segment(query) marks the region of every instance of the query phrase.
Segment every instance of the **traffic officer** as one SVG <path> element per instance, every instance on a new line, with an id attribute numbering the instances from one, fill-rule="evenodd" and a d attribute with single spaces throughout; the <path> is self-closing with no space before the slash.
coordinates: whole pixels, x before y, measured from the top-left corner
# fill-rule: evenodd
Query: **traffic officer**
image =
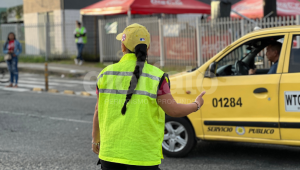
<path id="1" fill-rule="evenodd" d="M 163 157 L 162 152 L 162 145 L 164 134 L 165 113 L 173 117 L 183 117 L 200 109 L 204 102 L 202 97 L 206 92 L 202 92 L 192 104 L 179 104 L 175 101 L 170 93 L 169 82 L 168 76 L 158 68 L 147 63 L 147 54 L 150 44 L 150 34 L 144 26 L 137 24 L 132 24 L 115 38 L 121 41 L 121 47 L 124 55 L 118 63 L 108 66 L 99 74 L 97 83 L 98 95 L 93 122 L 92 143 L 92 148 L 95 153 L 99 155 L 98 165 L 101 163 L 102 170 L 131 170 L 136 169 L 159 170 L 159 165 Z"/>
<path id="2" fill-rule="evenodd" d="M 78 53 L 77 58 L 74 59 L 75 64 L 82 65 L 83 61 L 82 54 L 84 46 L 87 42 L 86 30 L 85 27 L 81 26 L 81 23 L 78 21 L 76 21 L 76 25 L 77 25 L 76 29 L 74 31 L 75 40 L 77 47 Z"/>

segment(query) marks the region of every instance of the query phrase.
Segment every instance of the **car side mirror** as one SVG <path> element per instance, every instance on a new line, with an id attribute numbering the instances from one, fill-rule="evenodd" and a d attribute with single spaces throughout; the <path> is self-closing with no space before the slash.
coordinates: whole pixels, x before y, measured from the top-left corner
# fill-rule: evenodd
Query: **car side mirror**
<path id="1" fill-rule="evenodd" d="M 216 63 L 214 62 L 210 64 L 208 70 L 207 72 L 206 70 L 205 77 L 210 78 L 211 78 L 215 77 L 216 65 Z"/>

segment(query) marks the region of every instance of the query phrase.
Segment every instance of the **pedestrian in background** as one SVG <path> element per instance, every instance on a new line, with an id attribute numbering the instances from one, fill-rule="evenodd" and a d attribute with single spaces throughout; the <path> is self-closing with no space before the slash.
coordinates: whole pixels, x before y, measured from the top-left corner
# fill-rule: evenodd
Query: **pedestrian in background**
<path id="1" fill-rule="evenodd" d="M 10 55 L 9 59 L 7 60 L 6 60 L 9 72 L 10 72 L 10 84 L 7 86 L 5 87 L 12 87 L 17 88 L 18 86 L 18 57 L 22 52 L 22 47 L 20 43 L 16 38 L 15 34 L 12 32 L 8 34 L 8 37 L 6 42 L 3 47 L 3 50 L 4 54 L 9 55 Z M 13 84 L 13 83 L 15 83 L 14 87 Z"/>
<path id="2" fill-rule="evenodd" d="M 82 54 L 84 46 L 87 42 L 86 30 L 85 27 L 81 26 L 81 23 L 78 21 L 76 21 L 76 25 L 77 27 L 74 32 L 75 37 L 75 41 L 77 45 L 78 54 L 76 59 L 74 59 L 76 66 L 77 64 L 82 65 L 83 61 Z"/>
<path id="3" fill-rule="evenodd" d="M 159 165 L 163 157 L 162 152 L 162 144 L 164 136 L 165 117 L 165 113 L 173 117 L 183 117 L 200 109 L 204 102 L 202 97 L 206 92 L 202 92 L 196 99 L 195 102 L 188 104 L 178 104 L 174 99 L 170 93 L 170 81 L 167 74 L 158 68 L 147 63 L 147 52 L 150 46 L 150 34 L 144 26 L 137 24 L 131 24 L 121 33 L 116 38 L 121 41 L 121 48 L 124 54 L 121 60 L 116 64 L 111 65 L 102 70 L 98 77 L 97 88 L 98 93 L 93 122 L 92 143 L 92 148 L 95 153 L 99 155 L 98 165 L 100 163 L 103 170 L 136 170 L 140 169 L 149 170 L 159 170 Z"/>

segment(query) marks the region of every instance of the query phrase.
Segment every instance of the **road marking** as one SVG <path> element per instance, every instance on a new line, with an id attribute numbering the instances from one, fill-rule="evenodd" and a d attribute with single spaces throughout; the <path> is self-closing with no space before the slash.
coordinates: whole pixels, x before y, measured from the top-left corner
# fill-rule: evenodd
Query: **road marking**
<path id="1" fill-rule="evenodd" d="M 69 80 L 59 80 L 55 79 L 51 80 L 50 78 L 50 81 L 64 83 L 73 83 L 81 85 L 83 84 L 84 85 L 96 85 L 97 82 L 95 81 L 97 80 L 93 81 L 87 81 L 81 80 L 83 81 Z"/>
<path id="2" fill-rule="evenodd" d="M 30 88 L 31 89 L 36 87 L 40 88 L 44 88 L 45 86 L 30 84 L 18 84 L 18 87 L 23 88 Z M 53 86 L 49 86 L 49 88 L 53 88 Z M 15 88 L 11 88 L 9 89 L 13 89 Z M 0 87 L 4 87 L 2 86 L 0 86 Z M 4 88 L 6 88 L 5 86 Z"/>
<path id="3" fill-rule="evenodd" d="M 30 89 L 24 88 L 17 88 L 5 87 L 1 87 L 0 85 L 0 89 L 3 90 L 8 91 L 12 91 L 21 92 L 30 91 Z"/>
<path id="4" fill-rule="evenodd" d="M 49 119 L 54 120 L 66 121 L 71 122 L 83 123 L 87 123 L 91 124 L 94 122 L 90 121 L 79 120 L 73 119 L 64 118 L 56 117 L 50 117 L 39 115 L 30 114 L 24 113 L 20 113 L 5 111 L 0 111 L 0 113 L 5 114 L 15 115 L 22 116 L 34 117 L 41 118 Z"/>
<path id="5" fill-rule="evenodd" d="M 63 83 L 72 83 L 82 85 L 82 84 L 91 85 L 96 85 L 97 81 L 96 83 L 96 79 L 95 81 L 91 81 L 77 80 L 62 80 L 49 78 L 49 82 L 52 81 L 50 82 Z M 33 81 L 38 81 L 42 79 L 38 78 L 25 78 L 28 80 Z"/>
<path id="6" fill-rule="evenodd" d="M 30 84 L 43 85 L 45 84 L 44 79 L 39 80 L 41 81 L 32 81 L 20 80 L 17 82 L 21 83 Z M 57 83 L 49 82 L 49 85 L 52 86 L 61 86 L 70 87 L 74 87 L 78 85 L 76 85 L 61 83 Z"/>

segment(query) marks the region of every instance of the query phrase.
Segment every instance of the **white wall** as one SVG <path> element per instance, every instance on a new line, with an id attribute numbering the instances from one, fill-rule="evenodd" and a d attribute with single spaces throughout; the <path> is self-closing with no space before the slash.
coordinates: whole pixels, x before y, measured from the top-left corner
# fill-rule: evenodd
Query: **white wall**
<path id="1" fill-rule="evenodd" d="M 80 10 L 64 10 L 66 11 L 60 10 L 56 10 L 52 13 L 54 13 L 54 31 L 55 29 L 54 36 L 54 43 L 55 50 L 54 52 L 53 48 L 51 52 L 70 55 L 77 55 L 77 50 L 75 42 L 74 33 L 74 31 L 76 27 L 75 22 L 76 24 L 76 20 L 80 20 Z M 65 27 L 63 27 L 63 15 L 65 19 L 64 24 L 65 22 Z"/>
<path id="2" fill-rule="evenodd" d="M 53 17 L 54 23 L 51 24 L 49 29 L 49 35 L 52 39 L 50 41 L 50 47 L 51 45 L 50 52 L 52 54 L 58 54 L 77 55 L 77 50 L 75 42 L 74 33 L 76 26 L 76 20 L 80 20 L 80 10 L 65 10 L 64 15 L 62 10 L 54 10 L 53 13 Z M 39 46 L 39 42 L 44 40 L 38 38 L 44 38 L 39 36 L 39 27 L 44 29 L 44 25 L 38 25 L 38 13 L 31 13 L 29 14 L 24 14 L 25 36 L 26 50 L 26 54 L 31 55 L 40 55 L 41 50 L 38 48 L 43 46 Z M 65 27 L 63 27 L 63 14 L 65 17 Z"/>
<path id="3" fill-rule="evenodd" d="M 25 38 L 25 53 L 29 55 L 38 55 L 40 54 L 39 43 L 39 26 L 37 25 L 38 23 L 38 13 L 32 13 L 28 14 L 24 14 Z"/>
<path id="4" fill-rule="evenodd" d="M 54 12 L 53 10 L 54 18 L 54 25 L 50 27 L 53 27 L 54 31 L 52 34 L 55 34 L 52 36 L 54 39 L 54 44 L 52 44 L 51 53 L 58 54 L 62 54 L 64 51 L 63 34 L 63 19 L 62 21 L 63 15 L 63 11 L 61 10 L 55 10 Z"/>

